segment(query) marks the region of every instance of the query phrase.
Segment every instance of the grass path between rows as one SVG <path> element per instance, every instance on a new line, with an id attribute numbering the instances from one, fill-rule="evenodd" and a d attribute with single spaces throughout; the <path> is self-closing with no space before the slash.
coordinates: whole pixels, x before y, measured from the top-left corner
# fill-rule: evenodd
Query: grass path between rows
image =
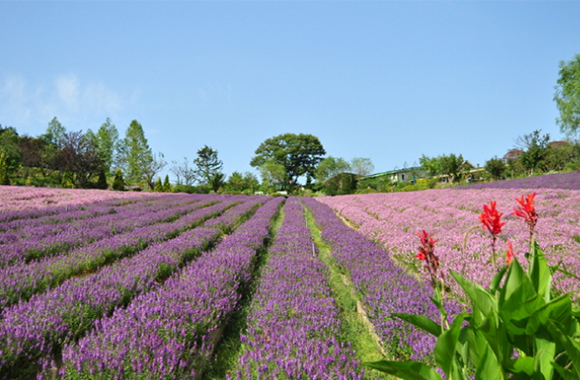
<path id="1" fill-rule="evenodd" d="M 321 238 L 321 232 L 308 208 L 304 207 L 305 222 L 310 230 L 313 241 L 320 260 L 328 267 L 329 275 L 328 282 L 332 290 L 332 294 L 341 311 L 341 332 L 340 341 L 351 342 L 352 346 L 356 351 L 357 359 L 362 362 L 379 360 L 384 358 L 384 352 L 378 341 L 378 336 L 374 333 L 372 325 L 367 319 L 358 296 L 348 276 L 334 263 L 331 246 Z M 272 222 L 270 237 L 268 243 L 262 251 L 258 252 L 254 272 L 254 279 L 249 289 L 245 289 L 240 302 L 241 306 L 225 327 L 222 338 L 215 351 L 215 362 L 203 373 L 202 380 L 224 380 L 226 373 L 233 373 L 239 355 L 242 349 L 240 337 L 247 327 L 247 320 L 254 292 L 259 287 L 261 271 L 268 259 L 268 248 L 275 239 L 284 219 L 283 203 L 279 212 Z M 395 378 L 374 370 L 365 369 L 365 379 L 391 380 Z"/>
<path id="2" fill-rule="evenodd" d="M 228 324 L 226 325 L 221 339 L 217 346 L 214 354 L 215 360 L 203 373 L 202 380 L 224 380 L 226 373 L 232 373 L 236 365 L 238 357 L 241 351 L 241 334 L 247 330 L 247 320 L 253 295 L 259 286 L 261 270 L 268 260 L 268 248 L 275 239 L 284 219 L 284 214 L 283 209 L 285 202 L 282 202 L 279 207 L 279 211 L 271 223 L 271 230 L 269 238 L 263 249 L 256 253 L 256 261 L 253 270 L 252 276 L 253 280 L 248 288 L 243 290 L 242 296 L 239 309 L 233 314 Z"/>
<path id="3" fill-rule="evenodd" d="M 320 227 L 316 223 L 311 211 L 305 205 L 305 219 L 318 252 L 319 259 L 329 268 L 329 284 L 332 290 L 332 294 L 341 311 L 341 334 L 340 341 L 351 342 L 352 346 L 356 352 L 356 358 L 362 362 L 377 361 L 385 358 L 385 353 L 379 342 L 379 338 L 374 332 L 373 326 L 367 318 L 357 293 L 348 275 L 336 265 L 332 253 L 332 246 L 322 239 Z M 394 379 L 392 377 L 374 370 L 365 368 L 365 379 Z"/>

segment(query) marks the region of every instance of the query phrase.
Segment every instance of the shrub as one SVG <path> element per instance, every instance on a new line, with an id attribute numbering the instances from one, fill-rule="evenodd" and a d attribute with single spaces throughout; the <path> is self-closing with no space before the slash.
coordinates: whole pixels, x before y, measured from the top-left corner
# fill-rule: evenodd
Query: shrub
<path id="1" fill-rule="evenodd" d="M 117 169 L 115 173 L 115 177 L 112 186 L 113 190 L 120 191 L 125 191 L 125 184 L 123 178 L 123 174 L 121 170 Z"/>

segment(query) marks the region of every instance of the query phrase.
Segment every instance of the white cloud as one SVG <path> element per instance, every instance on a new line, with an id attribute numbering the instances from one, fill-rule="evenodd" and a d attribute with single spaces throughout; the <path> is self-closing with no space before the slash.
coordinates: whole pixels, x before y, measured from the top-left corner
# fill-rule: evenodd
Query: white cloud
<path id="1" fill-rule="evenodd" d="M 79 107 L 79 81 L 76 75 L 68 75 L 64 76 L 61 76 L 56 79 L 55 83 L 57 94 L 61 102 L 67 107 L 69 111 L 77 112 Z"/>
<path id="2" fill-rule="evenodd" d="M 23 76 L 10 74 L 0 79 L 0 123 L 14 126 L 18 130 L 27 130 L 32 134 L 39 132 L 29 130 L 40 125 L 43 129 L 55 115 L 69 130 L 94 128 L 101 124 L 106 117 L 116 118 L 119 114 L 136 104 L 140 94 L 135 92 L 126 96 L 121 94 L 100 81 L 84 83 L 76 74 L 59 75 L 50 82 L 29 84 Z"/>

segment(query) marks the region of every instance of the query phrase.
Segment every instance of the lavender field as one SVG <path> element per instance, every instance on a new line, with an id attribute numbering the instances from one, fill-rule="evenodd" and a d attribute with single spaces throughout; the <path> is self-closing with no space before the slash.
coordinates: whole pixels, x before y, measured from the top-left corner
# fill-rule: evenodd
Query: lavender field
<path id="1" fill-rule="evenodd" d="M 529 234 L 525 224 L 509 213 L 526 189 L 450 189 L 408 193 L 355 195 L 329 198 L 278 198 L 240 195 L 136 194 L 109 192 L 73 192 L 3 187 L 0 208 L 0 379 L 198 379 L 385 379 L 361 365 L 370 356 L 419 360 L 432 364 L 435 340 L 391 315 L 395 313 L 419 313 L 436 319 L 438 311 L 429 298 L 433 294 L 416 258 L 419 230 L 426 230 L 438 240 L 435 248 L 444 272 L 452 268 L 485 285 L 495 270 L 490 260 L 490 237 L 482 230 L 478 219 L 483 204 L 495 199 L 506 222 L 498 243 L 501 259 L 508 239 L 513 242 L 516 254 L 523 256 Z M 580 192 L 576 190 L 536 188 L 537 238 L 552 262 L 561 261 L 569 271 L 580 275 Z M 448 299 L 445 305 L 451 316 L 462 310 L 461 296 Z M 556 284 L 561 290 L 578 290 L 578 283 L 560 276 Z M 362 346 L 363 334 L 374 343 Z M 42 199 L 60 199 L 57 205 Z"/>
<path id="2" fill-rule="evenodd" d="M 497 200 L 497 207 L 506 223 L 499 237 L 498 252 L 505 253 L 508 240 L 512 242 L 516 255 L 522 256 L 521 261 L 525 265 L 524 254 L 527 250 L 529 235 L 526 224 L 511 213 L 517 205 L 515 198 L 519 198 L 524 194 L 536 193 L 535 205 L 538 216 L 536 238 L 551 264 L 561 263 L 571 274 L 580 275 L 580 191 L 549 188 L 516 188 L 495 186 L 476 189 L 469 187 L 458 190 L 454 188 L 403 193 L 356 195 L 320 198 L 320 202 L 329 206 L 357 231 L 381 245 L 402 267 L 419 269 L 419 261 L 414 257 L 418 247 L 417 233 L 424 230 L 437 239 L 436 250 L 443 272 L 447 272 L 452 269 L 485 286 L 489 285 L 493 273 L 491 240 L 488 232 L 483 230 L 478 217 L 483 212 L 482 205 Z M 556 275 L 556 287 L 566 292 L 580 289 L 577 279 Z"/>

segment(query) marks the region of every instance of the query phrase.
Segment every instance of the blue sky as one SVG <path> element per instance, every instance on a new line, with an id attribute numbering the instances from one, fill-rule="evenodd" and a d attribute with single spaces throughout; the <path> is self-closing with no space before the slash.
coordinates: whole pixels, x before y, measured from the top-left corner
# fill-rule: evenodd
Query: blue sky
<path id="1" fill-rule="evenodd" d="M 109 116 L 122 136 L 133 118 L 142 123 L 151 149 L 164 154 L 167 162 L 195 159 L 196 151 L 206 145 L 218 150 L 226 174 L 255 170 L 248 165 L 261 141 L 283 133 L 309 133 L 318 137 L 329 155 L 349 160 L 355 157 L 371 157 L 377 172 L 415 164 L 422 155 L 461 154 L 474 164 L 484 165 L 487 159 L 507 153 L 518 136 L 540 129 L 555 139 L 564 138 L 555 123 L 558 112 L 553 98 L 560 62 L 571 60 L 580 50 L 580 1 L 527 1 L 324 1 L 108 2 L 22 2 L 0 1 L 0 124 L 33 136 L 43 133 L 55 115 L 68 130 L 96 130 Z"/>

